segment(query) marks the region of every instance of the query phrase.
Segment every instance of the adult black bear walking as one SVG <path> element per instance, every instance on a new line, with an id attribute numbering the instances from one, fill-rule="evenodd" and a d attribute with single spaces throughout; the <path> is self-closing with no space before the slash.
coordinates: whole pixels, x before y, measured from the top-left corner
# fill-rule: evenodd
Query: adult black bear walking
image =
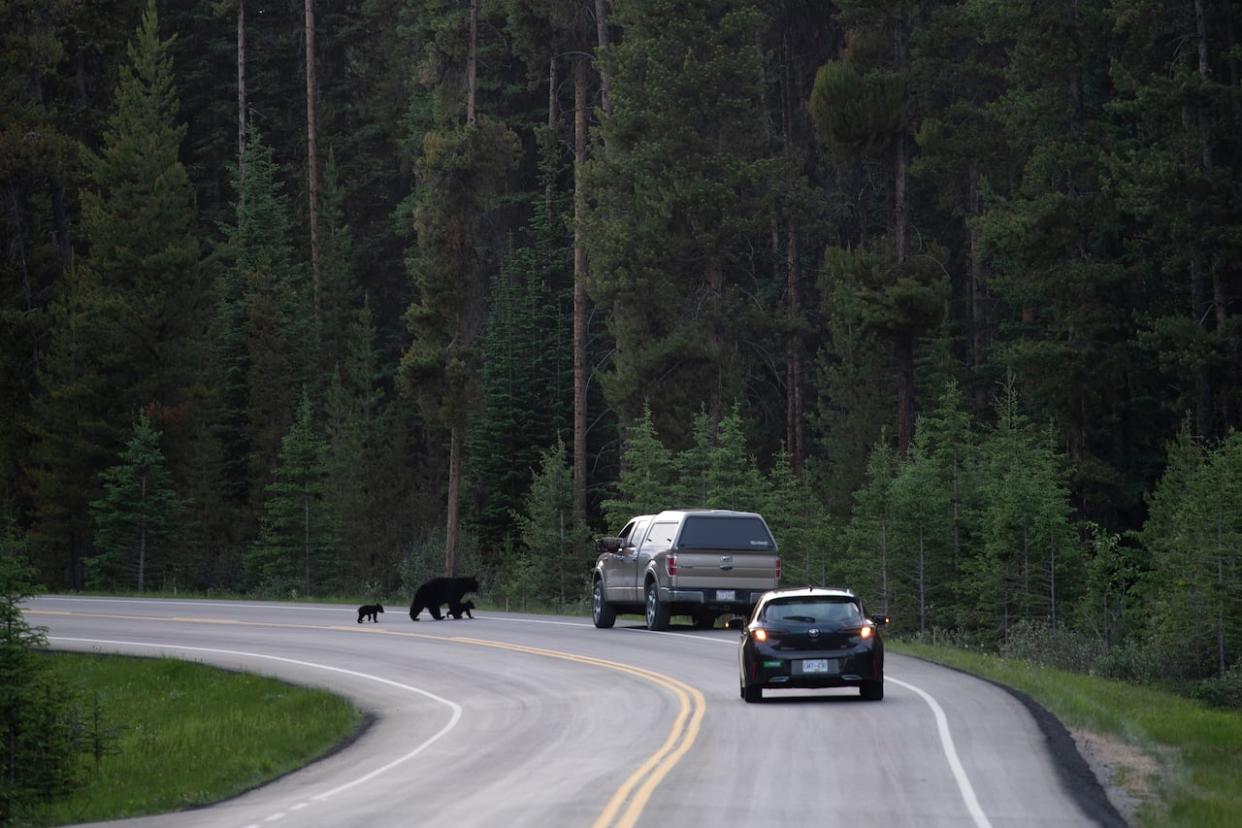
<path id="1" fill-rule="evenodd" d="M 480 588 L 476 577 L 436 577 L 418 587 L 410 608 L 410 616 L 412 620 L 417 621 L 422 610 L 427 609 L 435 620 L 442 620 L 440 606 L 447 604 L 451 613 L 458 617 L 463 613 L 462 598 L 467 592 L 477 592 Z"/>

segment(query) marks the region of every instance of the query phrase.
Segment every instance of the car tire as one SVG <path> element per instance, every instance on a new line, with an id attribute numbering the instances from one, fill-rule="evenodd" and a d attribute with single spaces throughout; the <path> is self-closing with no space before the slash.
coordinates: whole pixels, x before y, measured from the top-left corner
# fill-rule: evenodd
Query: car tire
<path id="1" fill-rule="evenodd" d="M 647 584 L 645 618 L 649 630 L 658 631 L 667 629 L 670 617 L 670 608 L 659 600 L 658 590 L 654 581 Z"/>
<path id="2" fill-rule="evenodd" d="M 740 683 L 740 696 L 746 703 L 756 703 L 762 701 L 762 688 L 757 686 L 748 685 L 744 683 Z"/>
<path id="3" fill-rule="evenodd" d="M 869 701 L 881 701 L 884 697 L 884 685 L 882 680 L 878 681 L 873 681 L 863 682 L 860 688 L 860 694 L 863 699 Z"/>
<path id="4" fill-rule="evenodd" d="M 710 629 L 714 627 L 717 617 L 715 613 L 708 611 L 702 611 L 696 613 L 692 616 L 694 621 L 694 625 L 696 629 Z"/>
<path id="5" fill-rule="evenodd" d="M 592 618 L 595 627 L 603 629 L 613 628 L 616 618 L 616 610 L 605 600 L 604 589 L 601 579 L 596 579 L 593 584 L 592 597 Z"/>

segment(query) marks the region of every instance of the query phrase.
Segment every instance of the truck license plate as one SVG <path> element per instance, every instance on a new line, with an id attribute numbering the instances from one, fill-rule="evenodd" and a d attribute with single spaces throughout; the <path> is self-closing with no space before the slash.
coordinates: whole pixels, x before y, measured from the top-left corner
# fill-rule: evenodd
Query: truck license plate
<path id="1" fill-rule="evenodd" d="M 801 661 L 803 674 L 828 674 L 836 672 L 836 659 L 805 659 Z"/>
<path id="2" fill-rule="evenodd" d="M 735 600 L 735 590 L 716 590 L 716 599 L 722 601 L 731 601 Z"/>

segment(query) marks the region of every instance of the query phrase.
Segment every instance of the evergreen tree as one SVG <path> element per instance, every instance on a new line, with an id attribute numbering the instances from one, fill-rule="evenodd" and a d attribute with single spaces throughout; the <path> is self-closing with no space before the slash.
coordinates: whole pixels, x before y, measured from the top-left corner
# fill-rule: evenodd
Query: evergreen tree
<path id="1" fill-rule="evenodd" d="M 338 528 L 325 504 L 328 483 L 324 462 L 325 445 L 313 422 L 313 408 L 308 389 L 304 390 L 295 420 L 282 441 L 279 462 L 272 482 L 265 489 L 260 535 L 246 556 L 246 565 L 253 581 L 267 588 L 300 589 L 304 595 L 330 588 L 336 574 L 334 564 Z"/>
<path id="2" fill-rule="evenodd" d="M 767 494 L 761 511 L 778 543 L 782 564 L 782 581 L 789 585 L 835 584 L 845 585 L 847 581 L 841 536 L 809 482 L 810 474 L 800 478 L 794 473 L 788 452 L 783 451 L 778 454 L 768 477 Z"/>
<path id="3" fill-rule="evenodd" d="M 541 597 L 551 598 L 559 608 L 586 595 L 588 562 L 582 552 L 587 528 L 575 522 L 573 514 L 572 475 L 568 466 L 564 442 L 558 438 L 555 447 L 542 453 L 539 469 L 534 474 L 523 512 L 514 514 L 522 542 L 532 557 L 539 562 L 542 584 Z"/>
<path id="4" fill-rule="evenodd" d="M 0 527 L 0 824 L 20 824 L 30 817 L 35 805 L 68 795 L 85 781 L 83 770 L 85 727 L 78 714 L 79 706 L 71 690 L 53 680 L 43 658 L 33 650 L 48 646 L 43 629 L 30 627 L 19 604 L 34 593 L 34 576 L 25 559 L 24 541 L 11 524 Z"/>
<path id="5" fill-rule="evenodd" d="M 754 457 L 749 453 L 739 405 L 735 404 L 732 410 L 720 423 L 717 440 L 711 451 L 706 475 L 707 497 L 705 505 L 709 508 L 730 509 L 746 511 L 758 511 L 767 498 L 766 481 L 758 471 Z"/>
<path id="6" fill-rule="evenodd" d="M 873 597 L 872 601 L 879 604 L 883 613 L 888 614 L 894 598 L 892 581 L 894 512 L 893 489 L 900 463 L 884 432 L 881 439 L 868 460 L 865 484 L 854 495 L 854 511 L 848 529 L 845 571 L 850 585 L 856 592 Z"/>
<path id="7" fill-rule="evenodd" d="M 659 439 L 654 426 L 650 407 L 644 407 L 641 417 L 628 428 L 623 457 L 623 468 L 617 484 L 617 497 L 605 500 L 602 505 L 607 524 L 612 531 L 618 530 L 635 514 L 653 514 L 668 508 L 672 497 L 676 490 L 675 476 L 676 472 L 675 458 Z"/>
<path id="8" fill-rule="evenodd" d="M 89 186 L 81 192 L 83 226 L 90 252 L 81 268 L 72 268 L 62 288 L 49 356 L 41 370 L 42 395 L 33 402 L 33 458 L 36 471 L 37 556 L 60 564 L 49 568 L 57 582 L 80 585 L 77 561 L 88 555 L 87 504 L 92 493 L 81 481 L 92 480 L 119 448 L 136 410 L 145 409 L 174 429 L 180 429 L 185 384 L 189 375 L 187 347 L 194 317 L 199 249 L 192 189 L 177 154 L 186 128 L 175 125 L 178 107 L 168 41 L 160 40 L 154 2 L 149 2 L 122 69 L 99 155 L 88 154 Z"/>
<path id="9" fill-rule="evenodd" d="M 87 562 L 88 584 L 93 587 L 135 587 L 142 593 L 155 574 L 163 584 L 178 565 L 173 548 L 181 505 L 172 487 L 172 482 L 160 448 L 160 433 L 154 430 L 147 415 L 141 413 L 134 423 L 131 437 L 118 463 L 99 475 L 104 495 L 90 504 L 96 528 L 95 541 L 101 553 Z"/>
<path id="10" fill-rule="evenodd" d="M 613 19 L 626 35 L 600 55 L 610 81 L 611 117 L 605 118 L 600 135 L 607 152 L 596 153 L 584 176 L 592 202 L 586 218 L 587 244 L 592 266 L 587 287 L 596 305 L 605 311 L 616 346 L 609 369 L 600 379 L 623 424 L 637 418 L 644 401 L 651 406 L 657 427 L 675 445 L 684 444 L 689 423 L 683 414 L 706 400 L 709 416 L 721 420 L 730 401 L 742 397 L 746 382 L 762 357 L 755 346 L 769 324 L 765 311 L 749 299 L 758 289 L 750 255 L 767 235 L 772 206 L 769 181 L 774 170 L 760 117 L 762 58 L 759 49 L 762 15 L 749 0 L 726 0 L 689 4 L 645 0 L 617 5 Z"/>

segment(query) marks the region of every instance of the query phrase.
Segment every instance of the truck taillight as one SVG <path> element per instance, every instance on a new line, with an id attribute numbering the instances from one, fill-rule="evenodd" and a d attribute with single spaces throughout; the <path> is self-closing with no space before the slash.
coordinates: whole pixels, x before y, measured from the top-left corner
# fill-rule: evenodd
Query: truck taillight
<path id="1" fill-rule="evenodd" d="M 667 568 L 669 576 L 675 576 L 677 573 L 677 560 L 675 554 L 669 554 L 666 559 Z"/>
<path id="2" fill-rule="evenodd" d="M 775 570 L 777 583 L 779 582 L 781 577 L 781 558 L 777 556 L 776 561 Z"/>

